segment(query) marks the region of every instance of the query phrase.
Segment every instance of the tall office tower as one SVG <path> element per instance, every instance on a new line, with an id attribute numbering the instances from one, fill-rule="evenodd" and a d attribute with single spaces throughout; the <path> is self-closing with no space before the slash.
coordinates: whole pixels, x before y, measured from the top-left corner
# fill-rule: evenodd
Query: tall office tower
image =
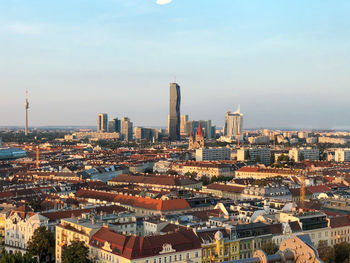
<path id="1" fill-rule="evenodd" d="M 29 135 L 28 134 L 28 115 L 29 103 L 28 94 L 28 90 L 26 90 L 25 103 L 25 136 Z"/>
<path id="2" fill-rule="evenodd" d="M 121 128 L 121 122 L 122 121 L 118 120 L 118 118 L 116 118 L 108 122 L 108 132 L 120 132 Z"/>
<path id="3" fill-rule="evenodd" d="M 238 140 L 239 138 L 240 140 L 243 136 L 242 130 L 243 126 L 243 115 L 244 114 L 240 113 L 240 107 L 238 107 L 238 109 L 234 112 L 227 112 L 225 116 L 225 120 L 224 135 Z"/>
<path id="4" fill-rule="evenodd" d="M 176 83 L 171 83 L 170 86 L 170 99 L 169 108 L 168 125 L 169 139 L 174 141 L 176 140 L 180 140 L 180 102 L 181 104 L 180 86 Z"/>
<path id="5" fill-rule="evenodd" d="M 188 136 L 188 134 L 186 132 L 186 125 L 189 119 L 189 116 L 187 115 L 181 115 L 180 118 L 180 135 Z"/>
<path id="6" fill-rule="evenodd" d="M 107 132 L 108 126 L 108 115 L 106 113 L 102 113 L 98 115 L 97 130 L 97 132 Z"/>
<path id="7" fill-rule="evenodd" d="M 121 120 L 121 131 L 122 139 L 126 141 L 129 141 L 133 139 L 133 124 L 128 117 L 123 117 Z"/>

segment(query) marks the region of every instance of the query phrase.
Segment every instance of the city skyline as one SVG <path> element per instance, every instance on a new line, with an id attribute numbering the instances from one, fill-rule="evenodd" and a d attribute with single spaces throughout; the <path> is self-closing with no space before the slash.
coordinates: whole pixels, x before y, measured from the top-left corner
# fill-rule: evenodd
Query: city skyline
<path id="1" fill-rule="evenodd" d="M 209 119 L 220 128 L 224 126 L 225 112 L 235 109 L 239 103 L 245 116 L 245 128 L 260 127 L 322 129 L 350 129 L 350 124 L 347 117 L 349 92 L 348 87 L 349 36 L 348 31 L 350 20 L 347 16 L 350 6 L 349 1 L 325 1 L 321 3 L 313 1 L 294 1 L 290 3 L 277 3 L 273 1 L 224 1 L 219 5 L 210 1 L 202 1 L 200 6 L 188 1 L 174 1 L 166 5 L 158 5 L 153 1 L 111 1 L 103 0 L 98 3 L 88 0 L 81 11 L 81 2 L 62 1 L 48 4 L 41 0 L 36 7 L 24 2 L 19 9 L 12 1 L 2 3 L 0 35 L 2 39 L 0 53 L 1 85 L 7 97 L 0 106 L 0 127 L 18 125 L 23 126 L 25 117 L 23 110 L 23 91 L 29 89 L 31 106 L 28 126 L 94 125 L 98 113 L 107 112 L 112 116 L 128 116 L 139 126 L 167 126 L 168 104 L 168 84 L 175 74 L 182 88 L 182 100 L 181 113 L 190 115 L 192 119 Z M 63 16 L 59 10 L 67 10 Z"/>

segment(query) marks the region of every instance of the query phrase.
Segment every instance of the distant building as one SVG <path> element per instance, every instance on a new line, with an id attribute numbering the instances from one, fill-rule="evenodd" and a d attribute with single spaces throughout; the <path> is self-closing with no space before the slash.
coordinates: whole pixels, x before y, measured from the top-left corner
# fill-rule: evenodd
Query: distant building
<path id="1" fill-rule="evenodd" d="M 121 129 L 121 121 L 116 118 L 108 122 L 108 132 L 112 132 L 110 133 L 116 132 L 120 133 Z"/>
<path id="2" fill-rule="evenodd" d="M 259 136 L 255 137 L 249 137 L 248 140 L 250 144 L 268 144 L 270 141 L 270 137 L 268 136 Z"/>
<path id="3" fill-rule="evenodd" d="M 225 116 L 225 122 L 224 131 L 224 135 L 228 137 L 237 139 L 241 139 L 243 135 L 242 131 L 243 125 L 243 115 L 244 114 L 240 113 L 240 107 L 234 112 L 227 112 Z"/>
<path id="4" fill-rule="evenodd" d="M 0 147 L 2 147 L 2 138 L 0 136 Z"/>
<path id="5" fill-rule="evenodd" d="M 98 115 L 97 126 L 97 132 L 107 132 L 108 126 L 108 115 L 106 113 L 102 113 Z"/>
<path id="6" fill-rule="evenodd" d="M 181 115 L 180 120 L 180 135 L 187 136 L 188 136 L 188 133 L 186 131 L 186 127 L 187 123 L 189 120 L 189 116 L 187 115 Z"/>
<path id="7" fill-rule="evenodd" d="M 289 158 L 295 160 L 293 161 L 298 162 L 304 160 L 309 160 L 314 161 L 319 160 L 319 149 L 311 148 L 294 148 L 290 150 L 289 151 Z"/>
<path id="8" fill-rule="evenodd" d="M 350 149 L 336 149 L 335 151 L 334 160 L 337 162 L 350 162 Z"/>
<path id="9" fill-rule="evenodd" d="M 267 148 L 242 148 L 237 150 L 237 161 L 247 161 L 249 160 L 267 165 L 269 165 L 271 162 L 271 150 Z"/>
<path id="10" fill-rule="evenodd" d="M 158 135 L 159 133 L 157 129 L 149 128 L 140 127 L 136 127 L 134 133 L 135 131 L 135 139 L 138 140 L 146 140 L 150 141 L 158 139 Z"/>
<path id="11" fill-rule="evenodd" d="M 197 132 L 199 125 L 200 124 L 205 138 L 210 139 L 211 139 L 215 138 L 216 134 L 215 133 L 216 127 L 214 126 L 212 126 L 212 124 L 211 120 L 201 120 L 197 121 L 191 120 L 193 121 L 187 121 L 185 129 L 185 134 L 188 136 L 191 132 L 194 134 Z"/>
<path id="12" fill-rule="evenodd" d="M 170 95 L 169 110 L 168 125 L 169 139 L 173 141 L 180 140 L 180 105 L 181 101 L 180 86 L 176 83 L 171 83 L 170 86 Z"/>
<path id="13" fill-rule="evenodd" d="M 196 161 L 209 161 L 226 160 L 230 160 L 230 158 L 231 152 L 229 148 L 223 147 L 215 147 L 217 148 L 212 147 L 208 148 L 204 147 L 196 150 Z"/>
<path id="14" fill-rule="evenodd" d="M 121 120 L 121 135 L 123 140 L 128 141 L 132 140 L 133 138 L 133 124 L 128 117 L 123 117 Z"/>
<path id="15" fill-rule="evenodd" d="M 198 149 L 204 147 L 204 135 L 201 126 L 200 122 L 198 128 L 195 138 L 193 138 L 193 134 L 192 132 L 190 133 L 189 142 L 189 149 Z"/>

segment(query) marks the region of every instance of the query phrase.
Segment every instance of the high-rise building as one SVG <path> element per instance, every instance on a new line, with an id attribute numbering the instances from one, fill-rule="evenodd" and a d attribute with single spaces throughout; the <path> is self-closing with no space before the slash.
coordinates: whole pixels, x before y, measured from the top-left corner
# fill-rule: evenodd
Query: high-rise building
<path id="1" fill-rule="evenodd" d="M 121 138 L 126 141 L 129 141 L 133 139 L 133 124 L 128 117 L 123 117 L 121 120 Z"/>
<path id="2" fill-rule="evenodd" d="M 108 132 L 119 132 L 120 134 L 121 128 L 121 121 L 116 118 L 108 122 Z"/>
<path id="3" fill-rule="evenodd" d="M 181 115 L 180 120 L 180 135 L 187 136 L 188 136 L 189 133 L 186 132 L 186 127 L 187 123 L 189 120 L 189 116 L 187 115 Z"/>
<path id="4" fill-rule="evenodd" d="M 243 135 L 242 133 L 243 123 L 243 115 L 244 114 L 240 113 L 240 107 L 238 107 L 238 109 L 234 112 L 227 112 L 225 116 L 225 120 L 224 135 L 231 138 L 236 139 L 241 139 Z"/>
<path id="5" fill-rule="evenodd" d="M 28 92 L 26 89 L 25 104 L 25 136 L 29 135 L 28 134 L 28 115 L 29 103 L 28 96 Z"/>
<path id="6" fill-rule="evenodd" d="M 168 127 L 169 139 L 174 141 L 176 140 L 180 140 L 180 102 L 181 104 L 180 86 L 176 83 L 171 83 L 170 86 L 170 99 L 169 108 Z"/>
<path id="7" fill-rule="evenodd" d="M 108 126 L 108 115 L 106 113 L 102 113 L 98 115 L 97 127 L 97 131 L 100 132 L 107 132 Z"/>
<path id="8" fill-rule="evenodd" d="M 147 141 L 157 140 L 158 138 L 159 133 L 157 129 L 152 128 L 136 127 L 135 130 L 135 139 L 138 140 L 149 140 Z"/>

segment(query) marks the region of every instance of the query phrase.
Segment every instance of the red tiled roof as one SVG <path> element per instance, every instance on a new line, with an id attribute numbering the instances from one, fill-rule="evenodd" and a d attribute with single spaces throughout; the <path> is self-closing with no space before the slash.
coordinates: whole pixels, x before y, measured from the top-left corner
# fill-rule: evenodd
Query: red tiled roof
<path id="1" fill-rule="evenodd" d="M 330 227 L 333 228 L 341 227 L 346 226 L 350 226 L 350 218 L 347 214 L 346 216 L 341 216 L 331 217 L 330 220 Z"/>
<path id="2" fill-rule="evenodd" d="M 158 255 L 163 249 L 163 244 L 171 244 L 172 248 L 178 252 L 196 249 L 200 249 L 201 245 L 198 237 L 194 234 L 192 230 L 179 230 L 173 233 L 169 233 L 164 235 L 140 237 L 141 236 L 127 236 L 111 231 L 107 227 L 103 227 L 93 235 L 90 242 L 90 245 L 101 249 L 107 241 L 110 245 L 113 253 L 128 259 L 134 259 Z"/>
<path id="3" fill-rule="evenodd" d="M 108 192 L 87 190 L 81 189 L 76 192 L 76 197 L 87 198 L 94 198 L 107 201 L 113 202 L 117 202 L 123 204 L 152 210 L 165 211 L 180 210 L 185 209 L 189 209 L 190 207 L 189 203 L 184 199 L 175 199 L 167 200 L 153 199 L 146 197 L 140 197 L 125 195 L 117 194 Z"/>
<path id="4" fill-rule="evenodd" d="M 315 186 L 310 186 L 306 188 L 309 191 L 313 193 L 315 193 L 330 192 L 331 190 L 331 188 L 325 185 L 319 185 Z"/>
<path id="5" fill-rule="evenodd" d="M 242 193 L 245 188 L 245 186 L 237 186 L 222 184 L 217 183 L 214 183 L 212 184 L 207 185 L 208 190 L 209 189 L 218 190 L 226 192 L 238 193 Z"/>

